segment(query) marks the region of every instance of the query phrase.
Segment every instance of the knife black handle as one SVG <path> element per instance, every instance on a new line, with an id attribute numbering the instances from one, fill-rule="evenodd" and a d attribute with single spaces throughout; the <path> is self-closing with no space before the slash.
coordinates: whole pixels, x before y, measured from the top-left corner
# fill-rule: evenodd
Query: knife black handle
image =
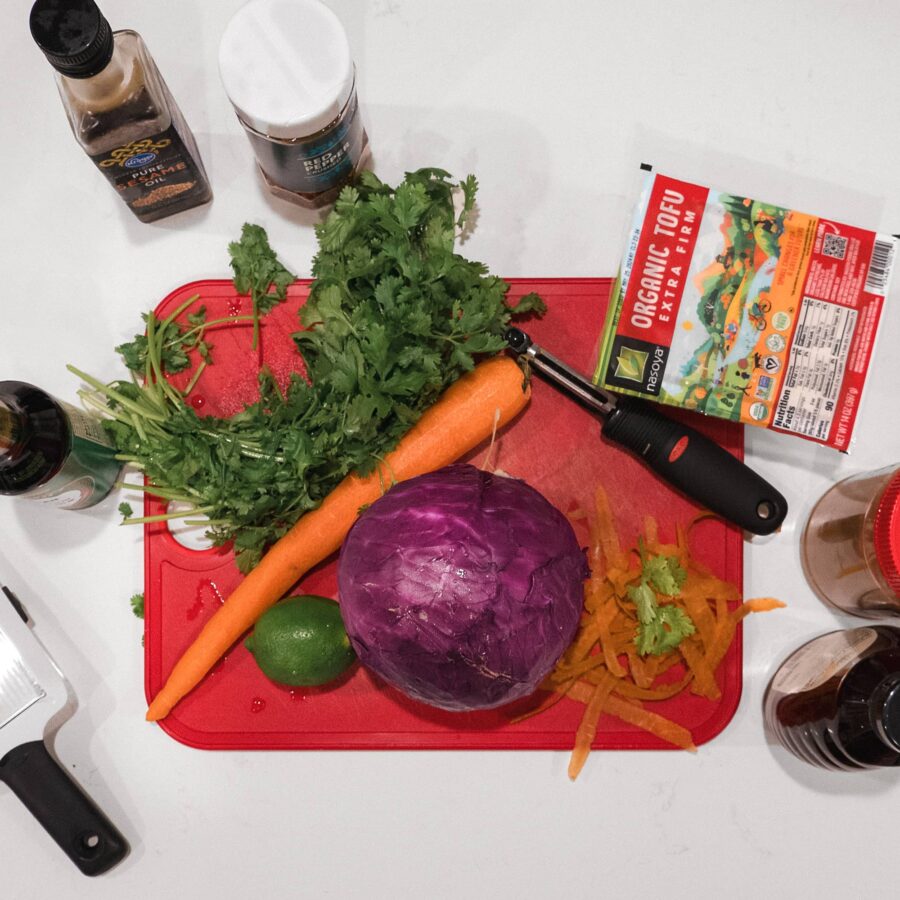
<path id="1" fill-rule="evenodd" d="M 616 407 L 604 423 L 602 433 L 606 438 L 635 452 L 664 479 L 704 506 L 751 533 L 762 535 L 770 534 L 779 528 L 787 513 L 787 501 L 778 491 L 754 471 L 717 444 L 694 429 L 659 413 L 648 403 L 625 396 L 619 396 Z"/>
<path id="2" fill-rule="evenodd" d="M 125 839 L 93 802 L 67 774 L 50 754 L 42 739 L 19 745 L 8 752 L 0 761 L 0 779 L 8 785 L 62 849 L 84 874 L 92 876 L 104 872 L 123 859 L 130 850 Z"/>

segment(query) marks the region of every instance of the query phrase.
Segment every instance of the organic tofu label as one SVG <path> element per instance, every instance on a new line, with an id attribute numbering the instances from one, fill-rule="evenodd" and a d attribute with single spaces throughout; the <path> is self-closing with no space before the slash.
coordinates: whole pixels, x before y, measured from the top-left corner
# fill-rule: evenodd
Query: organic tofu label
<path id="1" fill-rule="evenodd" d="M 595 380 L 610 388 L 715 416 L 792 433 L 845 451 L 850 443 L 893 264 L 895 239 L 768 203 L 648 172 L 608 313 Z"/>

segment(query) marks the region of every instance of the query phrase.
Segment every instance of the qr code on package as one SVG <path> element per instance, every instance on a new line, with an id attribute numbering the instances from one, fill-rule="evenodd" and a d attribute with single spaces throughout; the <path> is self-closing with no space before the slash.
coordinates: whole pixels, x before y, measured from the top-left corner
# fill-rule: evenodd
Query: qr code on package
<path id="1" fill-rule="evenodd" d="M 844 259 L 846 254 L 848 239 L 834 234 L 825 234 L 822 249 L 822 254 L 836 259 Z"/>

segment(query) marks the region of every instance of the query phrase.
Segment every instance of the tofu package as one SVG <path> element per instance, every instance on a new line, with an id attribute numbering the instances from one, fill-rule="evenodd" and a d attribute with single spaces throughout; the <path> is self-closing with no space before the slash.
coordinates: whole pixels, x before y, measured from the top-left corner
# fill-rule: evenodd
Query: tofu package
<path id="1" fill-rule="evenodd" d="M 845 452 L 850 445 L 889 284 L 896 243 L 893 237 L 659 174 L 643 165 L 643 185 L 605 323 L 594 381 L 610 389 L 714 416 L 800 436 Z"/>

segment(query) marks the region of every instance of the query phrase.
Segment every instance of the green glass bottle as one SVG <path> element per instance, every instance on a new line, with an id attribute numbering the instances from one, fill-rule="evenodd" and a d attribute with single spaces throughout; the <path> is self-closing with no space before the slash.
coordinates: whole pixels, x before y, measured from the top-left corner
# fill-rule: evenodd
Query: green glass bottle
<path id="1" fill-rule="evenodd" d="M 32 385 L 16 381 L 0 381 L 0 493 L 44 502 L 61 508 L 79 509 L 95 505 L 110 492 L 122 466 L 98 419 L 68 404 L 59 401 Z"/>

